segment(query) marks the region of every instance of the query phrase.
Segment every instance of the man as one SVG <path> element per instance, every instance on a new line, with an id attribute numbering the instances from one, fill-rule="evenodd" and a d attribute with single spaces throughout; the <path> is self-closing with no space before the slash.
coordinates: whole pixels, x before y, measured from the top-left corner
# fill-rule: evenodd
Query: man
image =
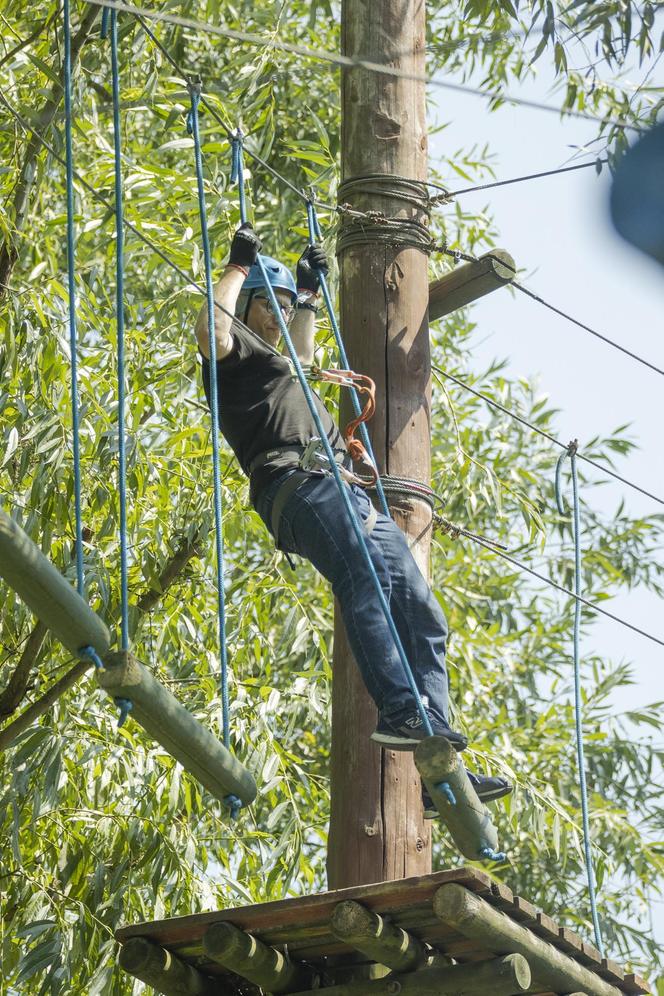
<path id="1" fill-rule="evenodd" d="M 333 477 L 317 455 L 316 469 L 301 469 L 303 454 L 311 455 L 317 430 L 289 358 L 279 351 L 280 328 L 256 261 L 262 244 L 250 225 L 244 224 L 233 237 L 228 264 L 214 290 L 219 420 L 220 429 L 250 480 L 250 499 L 281 551 L 306 557 L 331 583 L 340 606 L 348 638 L 363 679 L 380 713 L 372 739 L 388 749 L 412 751 L 425 735 L 422 720 L 384 616 L 377 593 Z M 445 663 L 447 628 L 443 613 L 411 554 L 406 538 L 390 518 L 375 512 L 363 488 L 348 483 L 350 499 L 364 526 L 367 546 L 435 735 L 445 736 L 459 752 L 467 746 L 467 738 L 448 723 L 448 684 Z M 274 259 L 261 257 L 302 365 L 310 366 L 314 357 L 315 317 L 321 272 L 327 272 L 326 254 L 319 246 L 308 246 L 297 263 L 297 285 L 288 269 Z M 339 430 L 319 398 L 313 395 L 321 420 L 337 462 L 348 467 L 347 455 Z M 202 306 L 196 325 L 206 395 L 210 403 L 210 379 L 207 305 Z M 512 791 L 505 779 L 472 775 L 476 790 L 485 802 Z M 425 816 L 438 815 L 425 796 Z"/>

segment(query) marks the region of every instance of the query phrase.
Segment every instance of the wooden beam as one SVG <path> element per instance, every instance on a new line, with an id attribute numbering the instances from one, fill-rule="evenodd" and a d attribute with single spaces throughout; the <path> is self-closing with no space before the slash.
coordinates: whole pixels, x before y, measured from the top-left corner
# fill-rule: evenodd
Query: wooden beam
<path id="1" fill-rule="evenodd" d="M 133 706 L 131 714 L 157 742 L 161 744 L 190 773 L 221 802 L 229 793 L 238 796 L 246 806 L 256 798 L 257 788 L 252 775 L 208 729 L 198 722 L 190 712 L 141 664 L 128 652 L 108 653 L 104 658 L 105 670 L 96 672 L 98 682 L 112 697 L 131 699 Z"/>
<path id="2" fill-rule="evenodd" d="M 583 990 L 590 996 L 623 996 L 621 990 L 607 982 L 593 972 L 487 903 L 482 898 L 455 884 L 442 885 L 435 894 L 433 905 L 435 914 L 444 923 L 475 942 L 484 949 L 496 954 L 515 952 L 522 954 L 528 961 L 538 990 L 554 991 L 560 993 L 572 993 Z"/>
<path id="3" fill-rule="evenodd" d="M 299 993 L 293 996 L 488 996 L 515 996 L 528 990 L 531 984 L 531 974 L 527 961 L 519 955 L 510 955 L 503 958 L 448 967 L 441 969 L 425 969 L 408 974 L 394 974 L 378 980 L 361 980 Z"/>
<path id="4" fill-rule="evenodd" d="M 429 321 L 435 321 L 512 282 L 516 275 L 516 267 L 513 257 L 504 249 L 495 249 L 479 258 L 476 262 L 464 263 L 453 268 L 441 278 L 429 283 Z"/>
<path id="5" fill-rule="evenodd" d="M 307 973 L 304 967 L 291 962 L 286 954 L 262 942 L 248 933 L 227 922 L 220 922 L 211 926 L 203 936 L 203 949 L 206 956 L 263 989 L 275 994 L 291 992 L 305 984 L 311 984 L 311 971 Z"/>
<path id="6" fill-rule="evenodd" d="M 335 908 L 331 921 L 331 929 L 334 935 L 352 946 L 376 962 L 397 971 L 406 972 L 426 966 L 429 956 L 429 948 L 415 937 L 382 916 L 367 909 L 359 903 L 349 900 L 338 904 Z"/>
<path id="7" fill-rule="evenodd" d="M 218 981 L 205 976 L 197 969 L 181 961 L 169 951 L 142 938 L 135 938 L 130 940 L 121 948 L 118 959 L 119 965 L 124 971 L 145 983 L 164 996 L 229 996 L 229 990 L 227 986 Z"/>
<path id="8" fill-rule="evenodd" d="M 4 512 L 0 510 L 0 575 L 42 622 L 72 654 L 79 656 L 83 647 L 92 646 L 100 656 L 106 653 L 110 645 L 110 635 L 108 629 L 86 602 L 45 556 L 28 535 Z"/>
<path id="9" fill-rule="evenodd" d="M 477 860 L 483 857 L 483 849 L 488 848 L 493 852 L 498 851 L 498 836 L 487 808 L 479 800 L 469 780 L 459 756 L 448 741 L 443 737 L 433 736 L 421 741 L 415 752 L 415 763 L 433 801 L 449 831 L 457 848 L 468 859 Z M 447 783 L 455 797 L 454 805 L 440 787 L 441 783 Z"/>

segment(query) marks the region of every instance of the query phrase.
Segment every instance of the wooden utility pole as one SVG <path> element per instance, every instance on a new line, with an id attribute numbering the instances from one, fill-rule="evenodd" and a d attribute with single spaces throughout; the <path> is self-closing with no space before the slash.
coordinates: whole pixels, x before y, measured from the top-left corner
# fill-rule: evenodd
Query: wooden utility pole
<path id="1" fill-rule="evenodd" d="M 371 375 L 377 386 L 377 411 L 368 428 L 380 471 L 430 482 L 430 352 L 427 309 L 428 301 L 427 256 L 423 250 L 402 243 L 420 236 L 427 218 L 421 189 L 399 181 L 398 177 L 424 181 L 427 174 L 427 133 L 424 83 L 354 68 L 342 72 L 342 182 L 339 199 L 362 211 L 373 210 L 409 221 L 390 243 L 381 237 L 380 226 L 344 224 L 339 243 L 342 330 L 353 370 Z M 430 833 L 423 822 L 419 779 L 410 754 L 383 751 L 369 739 L 376 722 L 376 711 L 362 683 L 337 612 L 335 632 L 332 739 L 332 805 L 328 860 L 328 887 L 339 888 L 427 873 L 431 866 Z M 342 50 L 345 55 L 363 57 L 420 77 L 425 71 L 425 0 L 342 0 Z M 415 557 L 426 576 L 428 571 L 431 509 L 418 499 L 392 505 L 395 520 L 413 540 Z"/>

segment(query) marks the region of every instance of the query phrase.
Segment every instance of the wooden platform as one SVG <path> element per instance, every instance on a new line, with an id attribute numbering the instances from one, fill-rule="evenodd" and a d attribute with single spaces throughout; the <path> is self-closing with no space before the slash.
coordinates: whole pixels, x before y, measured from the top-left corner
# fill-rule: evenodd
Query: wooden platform
<path id="1" fill-rule="evenodd" d="M 608 983 L 625 994 L 646 994 L 651 992 L 643 978 L 623 972 L 619 965 L 609 959 L 602 959 L 597 949 L 566 928 L 561 928 L 546 914 L 502 885 L 495 885 L 487 874 L 478 869 L 462 867 L 421 877 L 236 908 L 123 927 L 117 931 L 116 937 L 123 945 L 133 938 L 143 938 L 166 949 L 207 976 L 223 984 L 218 991 L 229 996 L 255 994 L 263 991 L 204 956 L 202 939 L 212 924 L 228 922 L 279 950 L 286 950 L 291 960 L 305 963 L 312 972 L 311 989 L 339 983 L 341 966 L 352 966 L 355 973 L 369 960 L 351 946 L 337 939 L 329 928 L 336 905 L 345 900 L 354 900 L 429 944 L 458 963 L 481 962 L 508 953 L 484 948 L 441 920 L 434 912 L 432 904 L 440 886 L 456 882 L 595 974 L 599 988 Z M 530 992 L 546 996 L 555 996 L 551 991 L 532 988 Z M 587 996 L 594 996 L 586 984 Z"/>

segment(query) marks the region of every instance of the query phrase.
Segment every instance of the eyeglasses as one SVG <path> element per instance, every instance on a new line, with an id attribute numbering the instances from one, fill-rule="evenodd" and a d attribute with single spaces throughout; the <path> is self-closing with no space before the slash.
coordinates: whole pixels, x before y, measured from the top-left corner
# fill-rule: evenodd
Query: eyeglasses
<path id="1" fill-rule="evenodd" d="M 278 307 L 284 320 L 287 324 L 291 322 L 295 313 L 295 309 L 293 307 L 279 304 Z M 262 302 L 266 310 L 270 313 L 275 314 L 273 303 L 270 299 L 261 295 L 257 295 L 253 298 Z"/>

